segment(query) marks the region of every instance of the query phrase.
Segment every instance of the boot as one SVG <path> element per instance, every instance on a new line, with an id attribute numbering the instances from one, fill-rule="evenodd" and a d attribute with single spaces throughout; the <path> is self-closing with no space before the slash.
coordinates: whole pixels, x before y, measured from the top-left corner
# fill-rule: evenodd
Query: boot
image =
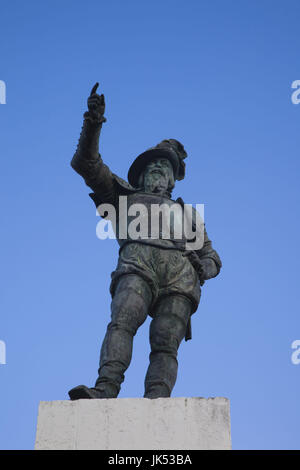
<path id="1" fill-rule="evenodd" d="M 70 390 L 68 393 L 71 400 L 86 399 L 101 399 L 114 398 L 118 395 L 117 390 L 114 390 L 113 385 L 109 384 L 105 384 L 105 386 L 102 384 L 101 386 L 89 388 L 87 386 L 83 385 L 78 386 Z"/>

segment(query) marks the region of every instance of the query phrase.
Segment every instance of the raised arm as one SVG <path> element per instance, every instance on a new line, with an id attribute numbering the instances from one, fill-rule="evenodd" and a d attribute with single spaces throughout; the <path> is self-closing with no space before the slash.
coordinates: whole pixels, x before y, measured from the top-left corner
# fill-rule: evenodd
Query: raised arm
<path id="1" fill-rule="evenodd" d="M 104 116 L 105 108 L 105 102 L 103 93 L 101 96 L 96 93 L 99 83 L 96 83 L 92 90 L 87 102 L 88 106 L 88 110 L 84 115 L 84 120 L 81 133 L 76 151 L 72 159 L 71 164 L 72 168 L 84 178 L 85 182 L 100 198 L 104 202 L 114 203 L 116 197 L 114 181 L 112 174 L 108 166 L 104 164 L 99 153 L 99 139 L 102 125 L 106 120 Z"/>

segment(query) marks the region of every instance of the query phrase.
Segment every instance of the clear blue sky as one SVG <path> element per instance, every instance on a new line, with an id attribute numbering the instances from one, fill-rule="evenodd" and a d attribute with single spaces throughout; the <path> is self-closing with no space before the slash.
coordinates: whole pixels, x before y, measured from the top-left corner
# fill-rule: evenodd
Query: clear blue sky
<path id="1" fill-rule="evenodd" d="M 88 189 L 69 165 L 78 141 L 87 97 L 93 84 L 98 80 L 107 102 L 107 123 L 103 126 L 101 148 L 103 159 L 120 177 L 126 177 L 129 165 L 137 154 L 165 138 L 175 138 L 183 142 L 188 152 L 186 180 L 178 183 L 174 194 L 191 203 L 204 203 L 207 231 L 223 261 L 223 269 L 219 277 L 206 283 L 199 308 L 193 319 L 193 340 L 182 344 L 179 354 L 179 376 L 172 396 L 227 396 L 231 402 L 233 449 L 300 449 L 299 402 L 300 367 L 291 363 L 291 342 L 300 338 L 299 305 L 299 147 L 300 107 L 291 103 L 291 83 L 300 78 L 299 60 L 300 40 L 300 6 L 298 1 L 245 0 L 135 1 L 5 1 L 1 2 L 0 59 L 0 77 L 7 85 L 7 105 L 0 105 L 1 199 L 1 310 L 0 337 L 7 345 L 7 365 L 0 365 L 0 449 L 33 449 L 39 400 L 68 400 L 67 390 L 81 383 L 92 386 L 95 382 L 100 347 L 110 315 L 109 281 L 117 261 L 117 242 L 97 240 L 95 232 L 97 220 Z M 120 397 L 141 397 L 149 353 L 147 320 L 136 336 L 132 363 L 127 373 Z"/>

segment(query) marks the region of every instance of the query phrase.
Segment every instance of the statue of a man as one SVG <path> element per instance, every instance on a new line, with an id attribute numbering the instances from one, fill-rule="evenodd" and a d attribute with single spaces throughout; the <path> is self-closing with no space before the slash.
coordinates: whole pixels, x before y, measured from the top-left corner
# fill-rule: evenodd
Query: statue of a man
<path id="1" fill-rule="evenodd" d="M 110 291 L 112 296 L 111 311 L 111 319 L 101 349 L 98 376 L 94 387 L 78 386 L 69 391 L 69 395 L 72 400 L 84 398 L 114 398 L 118 396 L 125 372 L 131 362 L 133 339 L 138 329 L 144 322 L 149 314 L 152 318 L 150 329 L 150 341 L 151 349 L 149 366 L 145 378 L 145 398 L 169 397 L 175 384 L 177 376 L 177 351 L 183 338 L 190 339 L 190 317 L 197 310 L 204 281 L 217 276 L 221 268 L 221 261 L 204 229 L 204 239 L 200 249 L 187 251 L 182 240 L 162 238 L 160 230 L 156 240 L 150 237 L 132 238 L 117 238 L 120 247 L 118 265 L 112 276 Z M 104 96 L 96 93 L 97 83 L 88 98 L 88 110 L 84 115 L 84 122 L 77 149 L 70 166 L 84 178 L 85 182 L 93 191 L 90 195 L 97 207 L 101 204 L 107 203 L 116 207 L 117 223 L 120 223 L 119 200 L 120 196 L 127 197 L 128 214 L 133 204 L 142 204 L 150 211 L 152 204 L 174 204 L 171 195 L 176 180 L 182 180 L 185 175 L 185 159 L 187 155 L 181 143 L 173 139 L 165 140 L 138 156 L 132 164 L 128 173 L 129 184 L 111 172 L 103 162 L 99 153 L 99 138 L 102 125 L 106 120 L 104 116 L 105 107 Z M 182 205 L 184 201 L 180 198 L 176 200 Z"/>

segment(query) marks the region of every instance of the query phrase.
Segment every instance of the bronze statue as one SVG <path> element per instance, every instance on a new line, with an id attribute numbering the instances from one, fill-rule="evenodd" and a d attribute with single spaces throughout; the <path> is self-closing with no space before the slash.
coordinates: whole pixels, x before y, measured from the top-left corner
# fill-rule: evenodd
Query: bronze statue
<path id="1" fill-rule="evenodd" d="M 169 397 L 175 384 L 177 376 L 177 352 L 183 337 L 187 340 L 191 338 L 190 317 L 197 309 L 200 300 L 201 288 L 205 281 L 218 275 L 221 268 L 221 261 L 204 229 L 204 239 L 201 248 L 197 250 L 186 250 L 185 239 L 163 238 L 160 231 L 156 239 L 149 237 L 134 238 L 128 237 L 116 237 L 120 247 L 118 265 L 112 275 L 110 290 L 112 296 L 111 311 L 111 319 L 101 349 L 98 377 L 94 387 L 78 386 L 69 391 L 69 395 L 72 400 L 84 398 L 114 398 L 118 396 L 125 372 L 131 361 L 133 340 L 138 328 L 143 324 L 149 314 L 152 318 L 150 329 L 150 341 L 151 349 L 149 366 L 145 379 L 145 398 Z M 165 140 L 138 156 L 132 164 L 128 173 L 128 183 L 113 173 L 103 162 L 99 152 L 99 138 L 102 125 L 106 120 L 104 116 L 105 108 L 104 96 L 96 93 L 98 85 L 96 83 L 88 99 L 88 110 L 84 115 L 84 121 L 77 149 L 71 162 L 72 168 L 83 177 L 86 183 L 93 191 L 90 195 L 96 206 L 107 203 L 116 208 L 117 214 L 117 226 L 121 223 L 118 205 L 120 196 L 127 196 L 128 211 L 135 204 L 142 204 L 150 211 L 152 205 L 163 203 L 170 206 L 176 202 L 183 206 L 182 198 L 172 201 L 171 194 L 176 180 L 182 180 L 185 175 L 185 159 L 187 155 L 183 145 L 175 139 Z"/>

